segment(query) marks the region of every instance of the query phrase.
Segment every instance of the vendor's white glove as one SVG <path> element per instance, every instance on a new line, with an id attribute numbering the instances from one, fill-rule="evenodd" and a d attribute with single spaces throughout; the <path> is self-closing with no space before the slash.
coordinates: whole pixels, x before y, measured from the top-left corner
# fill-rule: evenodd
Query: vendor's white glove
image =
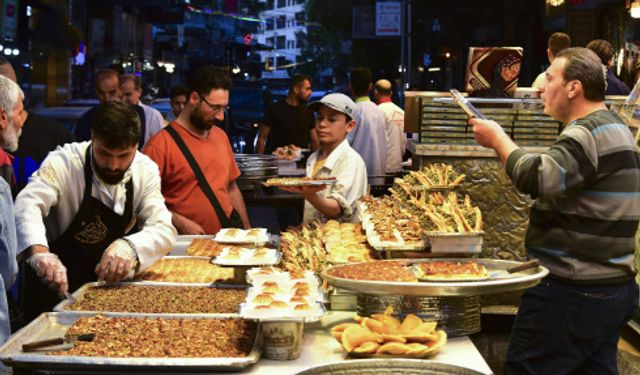
<path id="1" fill-rule="evenodd" d="M 99 281 L 115 282 L 123 279 L 132 277 L 135 271 L 134 267 L 137 262 L 137 254 L 128 241 L 121 239 L 113 241 L 104 252 L 100 261 L 95 270 Z"/>
<path id="2" fill-rule="evenodd" d="M 60 297 L 63 297 L 68 290 L 67 270 L 56 254 L 48 252 L 36 253 L 32 255 L 27 259 L 27 263 L 31 266 L 36 273 L 38 277 L 52 289 L 57 291 Z"/>

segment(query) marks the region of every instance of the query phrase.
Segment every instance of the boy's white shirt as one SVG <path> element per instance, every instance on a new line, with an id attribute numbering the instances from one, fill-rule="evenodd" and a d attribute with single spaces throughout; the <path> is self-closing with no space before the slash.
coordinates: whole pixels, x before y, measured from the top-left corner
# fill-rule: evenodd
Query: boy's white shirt
<path id="1" fill-rule="evenodd" d="M 335 199 L 342 209 L 342 215 L 336 220 L 344 222 L 357 222 L 358 218 L 355 205 L 356 201 L 362 196 L 367 194 L 368 190 L 366 166 L 362 158 L 356 151 L 352 149 L 347 140 L 345 138 L 330 154 L 326 159 L 324 165 L 320 170 L 315 177 L 335 177 L 337 182 L 333 185 L 328 185 L 326 189 L 317 193 L 322 197 Z M 327 221 L 327 218 L 307 201 L 305 200 L 303 222 L 306 223 L 316 220 Z M 322 147 L 309 157 L 306 164 L 306 175 L 310 177 L 313 172 L 314 166 L 322 149 Z"/>

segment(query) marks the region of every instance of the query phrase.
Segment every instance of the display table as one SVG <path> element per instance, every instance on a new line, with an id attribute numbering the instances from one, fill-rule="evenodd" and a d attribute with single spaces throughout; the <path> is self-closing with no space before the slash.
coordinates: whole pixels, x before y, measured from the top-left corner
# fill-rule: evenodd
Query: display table
<path id="1" fill-rule="evenodd" d="M 243 373 L 254 374 L 265 374 L 284 375 L 294 374 L 310 367 L 326 364 L 352 360 L 345 352 L 337 341 L 330 333 L 330 327 L 343 322 L 352 322 L 356 312 L 330 311 L 320 322 L 305 324 L 303 343 L 301 355 L 298 359 L 289 361 L 279 361 L 262 359 L 255 365 Z M 484 374 L 492 374 L 491 370 L 470 339 L 466 337 L 450 338 L 445 346 L 436 354 L 428 360 L 469 368 Z"/>

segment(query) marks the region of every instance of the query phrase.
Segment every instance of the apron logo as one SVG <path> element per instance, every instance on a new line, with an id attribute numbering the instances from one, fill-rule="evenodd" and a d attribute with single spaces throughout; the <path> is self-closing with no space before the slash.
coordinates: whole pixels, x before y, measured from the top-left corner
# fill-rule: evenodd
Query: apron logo
<path id="1" fill-rule="evenodd" d="M 100 216 L 96 216 L 95 221 L 88 224 L 79 232 L 74 235 L 74 238 L 79 242 L 85 244 L 95 244 L 100 242 L 104 240 L 108 234 L 108 230 L 105 224 L 101 221 Z"/>

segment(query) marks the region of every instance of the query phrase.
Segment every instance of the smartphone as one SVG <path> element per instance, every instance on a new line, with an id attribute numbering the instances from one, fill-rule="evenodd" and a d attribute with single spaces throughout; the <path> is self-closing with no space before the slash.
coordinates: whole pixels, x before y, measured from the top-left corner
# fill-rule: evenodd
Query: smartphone
<path id="1" fill-rule="evenodd" d="M 487 117 L 483 114 L 464 97 L 459 91 L 455 89 L 451 89 L 450 92 L 452 96 L 455 103 L 463 109 L 463 110 L 469 117 L 482 119 L 487 120 Z"/>

